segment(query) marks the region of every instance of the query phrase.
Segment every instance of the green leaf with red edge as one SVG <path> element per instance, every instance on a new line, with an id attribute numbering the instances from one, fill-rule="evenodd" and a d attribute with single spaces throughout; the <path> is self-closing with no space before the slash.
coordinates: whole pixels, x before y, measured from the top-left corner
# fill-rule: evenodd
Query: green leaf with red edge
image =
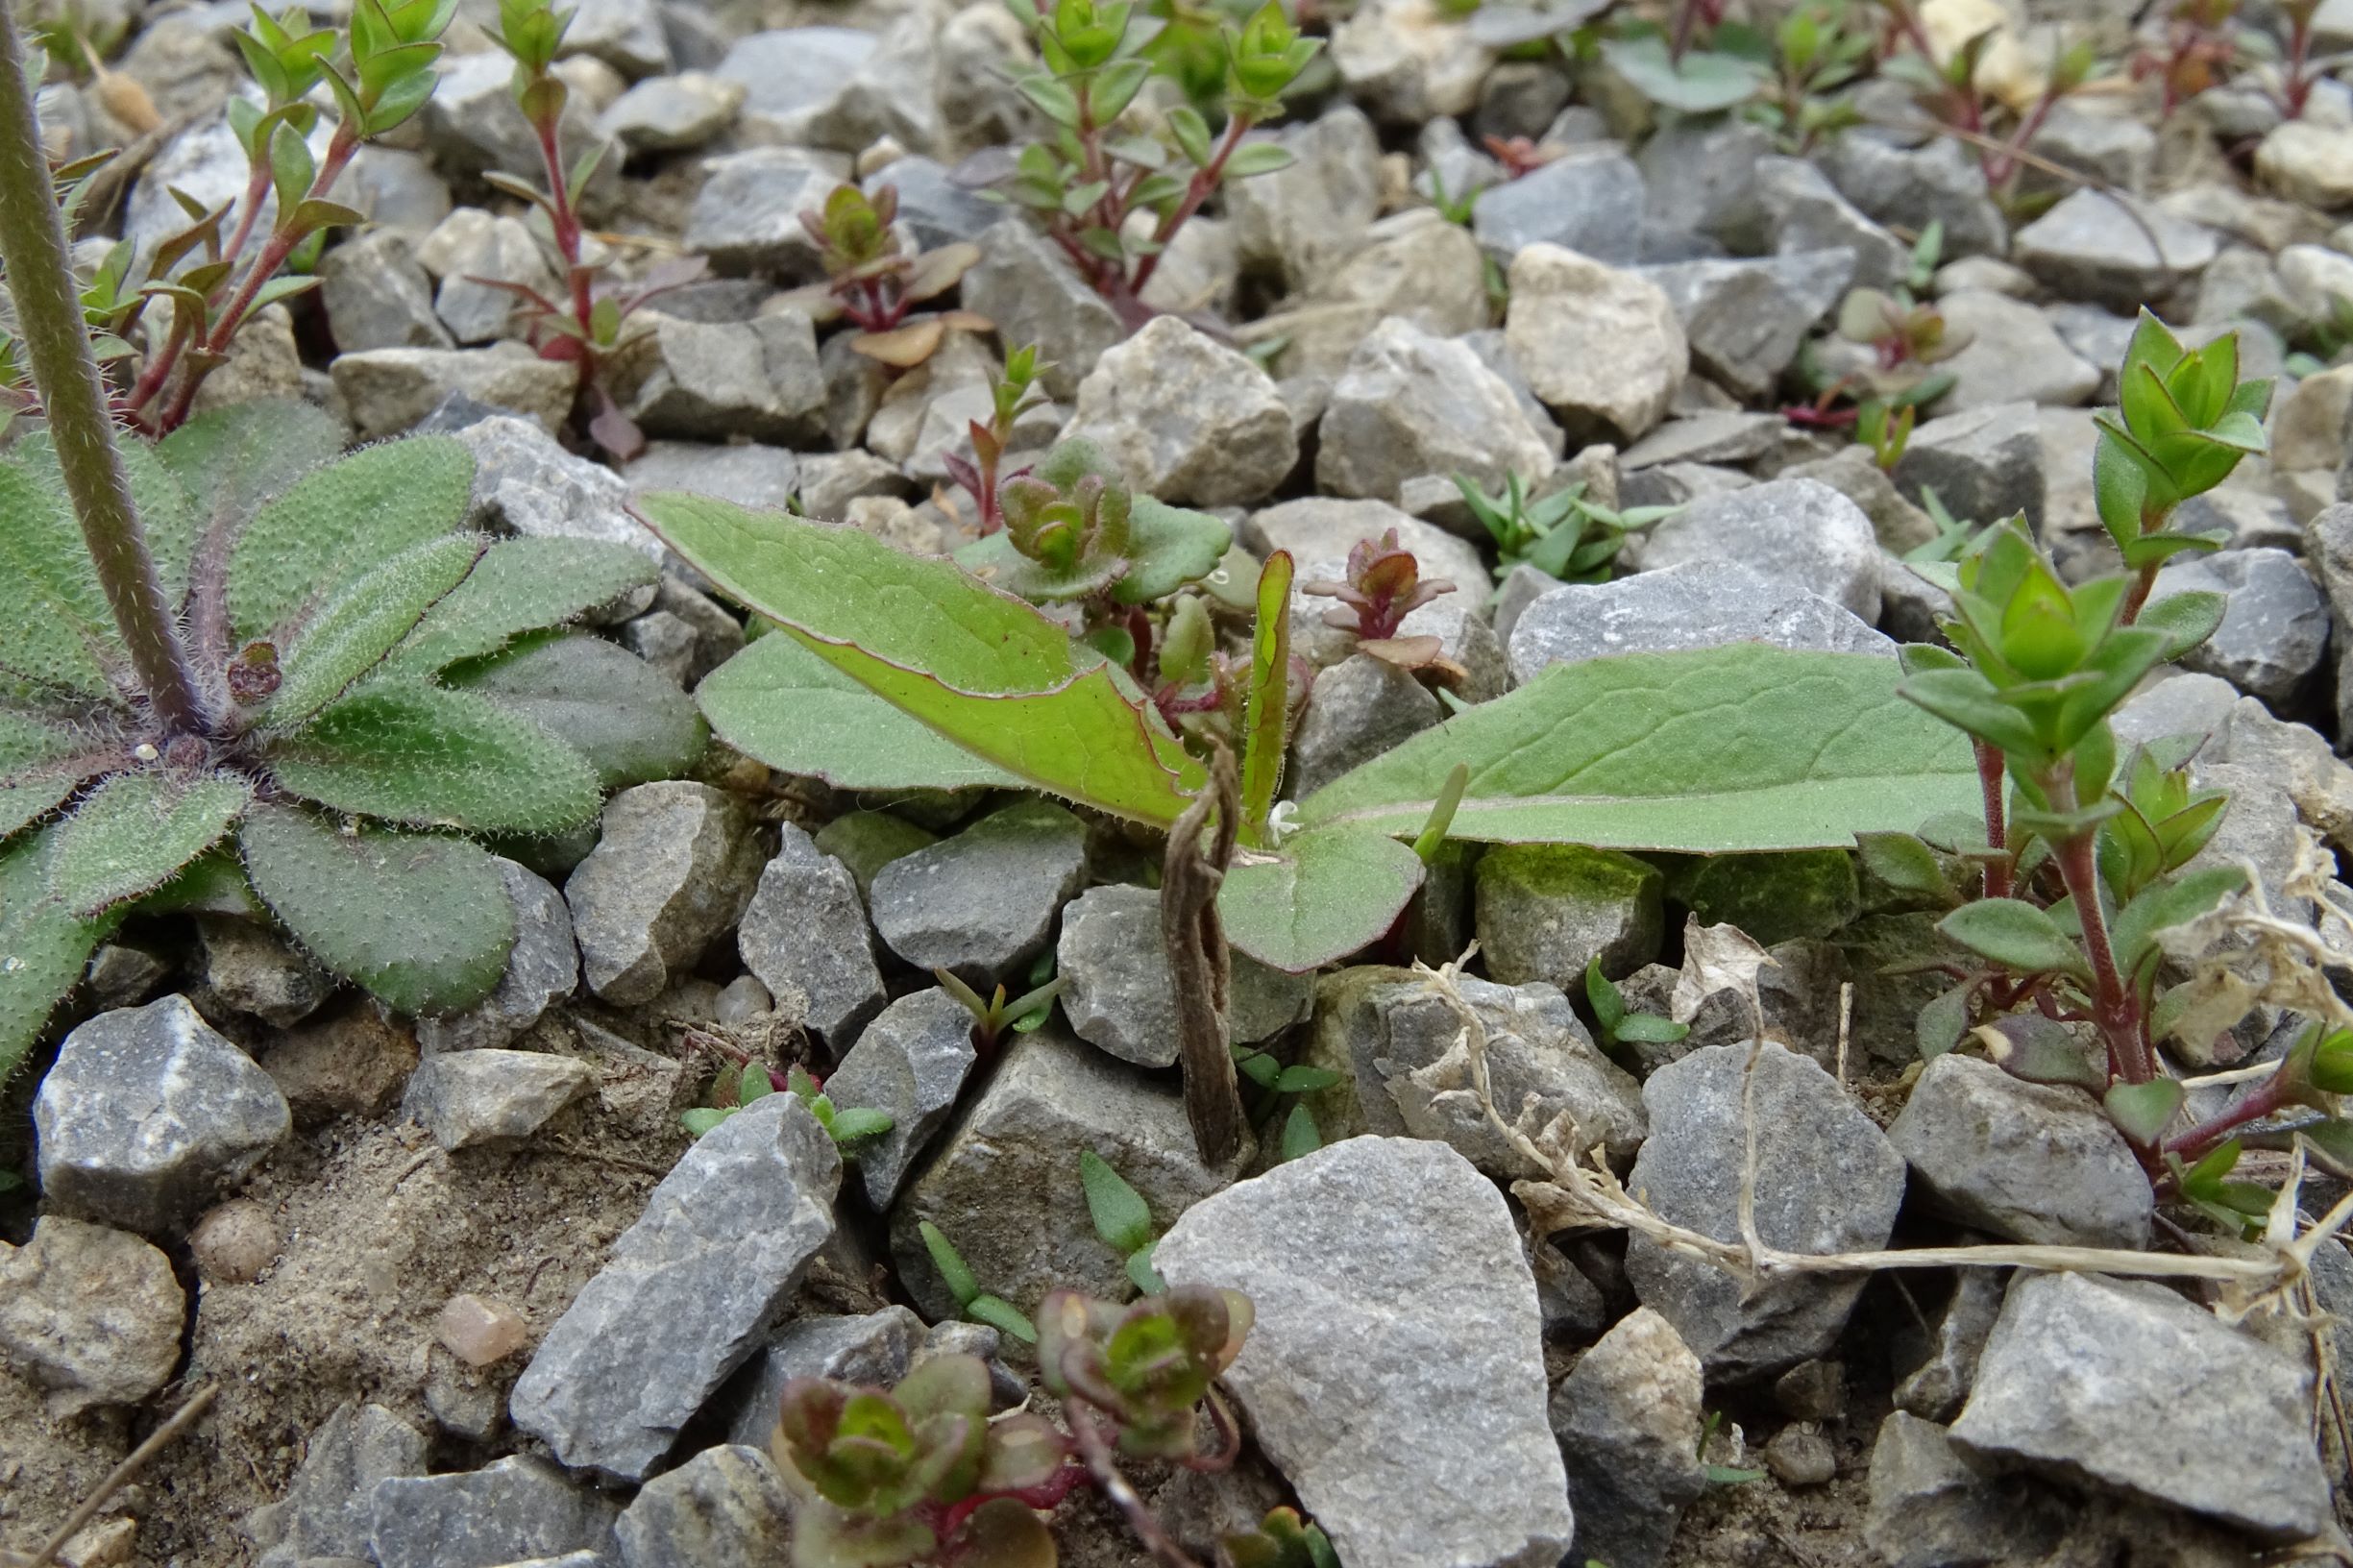
<path id="1" fill-rule="evenodd" d="M 1282 773 L 1287 747 L 1288 705 L 1289 625 L 1288 605 L 1294 572 L 1293 558 L 1286 551 L 1275 551 L 1260 574 L 1249 684 L 1247 689 L 1240 778 L 1241 834 L 1245 843 L 1262 844 Z"/>
<path id="2" fill-rule="evenodd" d="M 1386 934 L 1423 881 L 1425 867 L 1409 845 L 1383 834 L 1346 825 L 1294 834 L 1273 851 L 1238 851 L 1220 890 L 1218 908 L 1230 944 L 1271 968 L 1304 974 L 1360 950 Z"/>
<path id="3" fill-rule="evenodd" d="M 863 533 L 691 495 L 662 494 L 640 498 L 641 516 L 674 549 L 731 597 L 767 616 L 818 656 L 970 754 L 1033 787 L 1135 821 L 1165 825 L 1181 815 L 1206 775 L 1132 679 L 1073 643 L 1066 630 L 1031 605 L 986 586 L 948 562 L 910 557 Z"/>

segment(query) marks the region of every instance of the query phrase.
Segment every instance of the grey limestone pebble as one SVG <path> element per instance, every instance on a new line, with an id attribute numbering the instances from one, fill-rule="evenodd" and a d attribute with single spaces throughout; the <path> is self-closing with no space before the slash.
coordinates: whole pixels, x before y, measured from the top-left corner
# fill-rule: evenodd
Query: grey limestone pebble
<path id="1" fill-rule="evenodd" d="M 904 961 L 920 968 L 949 968 L 978 979 L 995 980 L 1042 948 L 1061 905 L 1078 891 L 1086 867 L 1085 828 L 1067 810 L 1032 797 L 1001 808 L 955 835 L 893 860 L 874 874 L 871 890 L 872 922 L 886 943 Z"/>
<path id="2" fill-rule="evenodd" d="M 737 943 L 747 968 L 778 998 L 797 998 L 807 1025 L 838 1049 L 853 1039 L 884 1004 L 885 994 L 863 898 L 850 869 L 819 847 L 806 831 L 794 823 L 780 823 L 778 850 L 765 865 L 737 931 Z"/>

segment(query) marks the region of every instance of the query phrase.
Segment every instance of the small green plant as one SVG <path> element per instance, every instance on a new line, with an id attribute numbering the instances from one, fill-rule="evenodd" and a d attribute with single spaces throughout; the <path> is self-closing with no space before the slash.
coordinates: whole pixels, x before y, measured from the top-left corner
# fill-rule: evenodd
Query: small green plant
<path id="1" fill-rule="evenodd" d="M 1298 1064 L 1286 1065 L 1264 1049 L 1237 1044 L 1232 1047 L 1238 1075 L 1258 1090 L 1248 1110 L 1253 1124 L 1262 1127 L 1279 1112 L 1284 1115 L 1278 1149 L 1280 1162 L 1297 1159 L 1323 1146 L 1322 1131 L 1306 1104 L 1295 1097 L 1337 1085 L 1342 1075 L 1336 1070 Z M 1287 1113 L 1281 1111 L 1286 1100 L 1289 1102 Z"/>
<path id="2" fill-rule="evenodd" d="M 1629 1010 L 1619 988 L 1603 974 L 1598 954 L 1588 962 L 1584 974 L 1584 993 L 1596 1019 L 1597 1033 L 1604 1050 L 1616 1054 L 1630 1044 L 1672 1044 L 1689 1036 L 1689 1026 L 1664 1017 Z"/>
<path id="3" fill-rule="evenodd" d="M 1080 1179 L 1097 1237 L 1121 1256 L 1128 1278 L 1145 1295 L 1160 1294 L 1167 1288 L 1152 1266 L 1152 1253 L 1157 1240 L 1148 1205 L 1130 1184 L 1091 1149 L 1080 1154 Z"/>
<path id="4" fill-rule="evenodd" d="M 932 971 L 936 982 L 968 1011 L 974 1018 L 973 1040 L 976 1049 L 987 1055 L 999 1047 L 1008 1029 L 1019 1033 L 1032 1033 L 1047 1022 L 1054 998 L 1061 992 L 1066 981 L 1053 974 L 1054 956 L 1050 951 L 1042 955 L 1032 972 L 1030 989 L 1009 1000 L 1006 986 L 1000 981 L 987 1000 L 952 971 L 938 968 Z"/>
<path id="5" fill-rule="evenodd" d="M 1864 122 L 1848 89 L 1870 68 L 1877 42 L 1871 28 L 1855 23 L 1846 0 L 1812 0 L 1788 12 L 1773 31 L 1772 95 L 1746 107 L 1747 117 L 1773 130 L 1783 151 L 1802 156 L 1821 139 Z"/>
<path id="6" fill-rule="evenodd" d="M 1937 529 L 1935 537 L 1904 553 L 1901 559 L 1908 563 L 1950 562 L 1958 559 L 1983 530 L 1973 521 L 1954 518 L 1934 487 L 1923 485 L 1920 502 Z"/>
<path id="7" fill-rule="evenodd" d="M 979 247 L 966 241 L 909 255 L 895 226 L 898 203 L 896 187 L 885 184 L 870 198 L 855 185 L 844 184 L 831 190 L 820 211 L 800 213 L 800 223 L 817 243 L 827 282 L 796 291 L 794 298 L 812 309 L 821 324 L 845 316 L 860 330 L 848 340 L 851 350 L 898 370 L 919 365 L 937 350 L 949 328 L 983 332 L 992 327 L 986 318 L 962 309 L 913 313 L 914 307 L 948 292 L 980 258 Z"/>
<path id="8" fill-rule="evenodd" d="M 1049 1392 L 1064 1402 L 1082 1449 L 1108 1434 L 1121 1456 L 1220 1469 L 1233 1460 L 1238 1428 L 1213 1386 L 1239 1352 L 1255 1314 L 1249 1299 L 1237 1291 L 1180 1285 L 1122 1308 L 1066 1289 L 1049 1292 L 1040 1308 L 1038 1350 L 1042 1379 Z M 1206 1408 L 1223 1439 L 1219 1451 L 1205 1456 L 1199 1448 L 1197 1417 Z"/>
<path id="9" fill-rule="evenodd" d="M 1051 1537 L 1034 1509 L 1054 1507 L 1086 1473 L 1066 1462 L 1064 1439 L 1043 1417 L 1024 1413 L 990 1420 L 991 1378 L 987 1364 L 974 1356 L 952 1354 L 929 1358 L 889 1390 L 818 1379 L 795 1379 L 785 1386 L 772 1449 L 781 1474 L 801 1502 L 795 1513 L 791 1560 L 796 1568 L 886 1568 L 926 1562 L 949 1568 L 1052 1568 L 1057 1556 Z"/>
<path id="10" fill-rule="evenodd" d="M 2234 38 L 2241 0 L 2175 0 L 2166 13 L 2162 44 L 2144 43 L 2134 51 L 2127 68 L 2134 82 L 2156 78 L 2162 86 L 2161 118 L 2169 118 L 2180 104 L 2217 85 L 2235 65 L 2239 52 Z"/>
<path id="11" fill-rule="evenodd" d="M 1361 540 L 1351 547 L 1342 580 L 1315 579 L 1299 585 L 1304 594 L 1339 600 L 1340 603 L 1321 616 L 1325 625 L 1350 634 L 1359 651 L 1409 672 L 1426 672 L 1442 680 L 1459 684 L 1466 673 L 1442 655 L 1443 638 L 1431 634 L 1401 636 L 1403 622 L 1415 610 L 1457 589 L 1448 579 L 1421 580 L 1417 557 L 1401 546 L 1394 527 L 1378 540 Z"/>
<path id="12" fill-rule="evenodd" d="M 358 147 L 400 127 L 428 101 L 436 80 L 433 65 L 457 0 L 356 0 L 344 32 L 313 28 L 300 5 L 274 16 L 256 4 L 249 26 L 230 34 L 261 94 L 261 102 L 232 95 L 225 113 L 249 165 L 242 196 L 212 209 L 174 189 L 190 225 L 144 251 L 126 240 L 112 247 L 79 298 L 101 362 L 122 373 L 108 388 L 114 414 L 151 436 L 170 431 L 186 420 L 204 380 L 226 359 L 239 331 L 258 311 L 314 286 L 315 278 L 282 275 L 290 260 L 320 244 L 328 229 L 358 223 L 361 215 L 330 197 Z M 110 152 L 58 170 L 64 211 L 73 216 Z M 15 405 L 33 401 L 18 376 L 27 367 L 14 343 L 0 335 L 0 374 Z M 331 92 L 340 115 L 323 155 L 313 155 L 308 140 L 320 115 L 312 95 L 323 85 Z M 47 65 L 40 54 L 22 61 L 12 44 L 7 68 L 32 88 Z M 265 233 L 259 219 L 273 199 L 276 212 Z M 65 33 L 86 50 L 82 34 L 69 18 Z"/>
<path id="13" fill-rule="evenodd" d="M 1615 509 L 1587 499 L 1587 485 L 1581 481 L 1531 501 L 1518 476 L 1508 476 L 1503 495 L 1490 495 L 1466 477 L 1456 475 L 1454 480 L 1468 506 L 1495 543 L 1499 557 L 1494 571 L 1499 582 L 1522 563 L 1567 583 L 1607 582 L 1628 534 L 1654 526 L 1679 509 L 1669 505 Z"/>
<path id="14" fill-rule="evenodd" d="M 1246 1532 L 1229 1533 L 1220 1543 L 1232 1568 L 1339 1568 L 1339 1559 L 1322 1530 L 1287 1507 L 1271 1509 L 1258 1526 Z"/>
<path id="15" fill-rule="evenodd" d="M 1031 344 L 1008 351 L 1002 367 L 992 377 L 992 409 L 989 421 L 968 421 L 968 429 L 975 455 L 970 460 L 952 451 L 943 457 L 950 477 L 971 496 L 977 508 L 977 533 L 987 537 L 1004 527 L 999 486 L 1010 476 L 1003 471 L 1003 457 L 1019 416 L 1048 402 L 1044 393 L 1037 384 L 1038 376 L 1051 364 L 1040 359 L 1038 346 Z"/>
<path id="16" fill-rule="evenodd" d="M 568 165 L 561 143 L 561 127 L 570 90 L 551 69 L 576 11 L 557 11 L 551 0 L 500 0 L 500 26 L 492 37 L 515 61 L 512 96 L 531 129 L 541 156 L 544 190 L 512 174 L 493 172 L 483 178 L 496 188 L 529 204 L 545 221 L 551 264 L 563 282 L 564 299 L 551 300 L 528 284 L 480 277 L 469 280 L 515 294 L 524 301 L 529 331 L 542 358 L 578 364 L 582 398 L 591 409 L 584 429 L 597 445 L 625 461 L 644 450 L 644 435 L 614 401 L 604 382 L 607 366 L 628 342 L 624 333 L 628 317 L 659 296 L 698 281 L 706 269 L 702 257 L 680 258 L 658 265 L 634 283 L 620 284 L 599 277 L 609 263 L 591 257 L 577 208 L 578 196 L 600 169 L 608 144 L 601 139 Z"/>
<path id="17" fill-rule="evenodd" d="M 683 1111 L 679 1119 L 687 1132 L 699 1139 L 741 1109 L 782 1089 L 800 1098 L 836 1144 L 848 1152 L 851 1144 L 889 1132 L 895 1123 L 888 1114 L 861 1108 L 836 1108 L 816 1078 L 797 1064 L 788 1069 L 780 1086 L 776 1076 L 766 1065 L 748 1057 L 731 1081 L 724 1076 L 714 1086 L 714 1105 Z M 717 1103 L 723 1094 L 730 1103 Z"/>
<path id="18" fill-rule="evenodd" d="M 1697 1449 L 1698 1457 L 1702 1458 L 1706 1483 L 1713 1486 L 1733 1486 L 1752 1483 L 1765 1479 L 1766 1471 L 1734 1467 L 1707 1461 L 1707 1453 L 1723 1424 L 1724 1412 L 1719 1409 L 1706 1413 Z"/>
<path id="19" fill-rule="evenodd" d="M 1038 1343 L 1038 1330 L 1031 1320 L 1004 1299 L 982 1290 L 970 1266 L 936 1224 L 926 1220 L 919 1223 L 919 1232 L 934 1265 L 966 1318 L 991 1327 L 1025 1344 Z"/>
<path id="20" fill-rule="evenodd" d="M 1049 0 L 1030 15 L 1043 68 L 1017 79 L 1021 91 L 1056 128 L 1051 139 L 1026 146 L 997 194 L 1032 213 L 1077 269 L 1132 328 L 1151 314 L 1139 297 L 1178 231 L 1223 184 L 1285 167 L 1291 159 L 1284 148 L 1243 140 L 1249 129 L 1279 114 L 1284 97 L 1320 48 L 1317 40 L 1303 38 L 1275 0 L 1267 0 L 1241 25 L 1223 24 L 1226 127 L 1213 142 L 1208 121 L 1190 106 L 1171 110 L 1157 135 L 1125 135 L 1122 119 L 1155 67 L 1128 0 Z M 1130 218 L 1150 213 L 1148 232 L 1140 235 Z"/>

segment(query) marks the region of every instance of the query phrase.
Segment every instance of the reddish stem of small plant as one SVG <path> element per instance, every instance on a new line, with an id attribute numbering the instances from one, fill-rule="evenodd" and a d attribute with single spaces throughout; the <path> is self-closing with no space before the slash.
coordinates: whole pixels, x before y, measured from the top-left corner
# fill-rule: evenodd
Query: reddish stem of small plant
<path id="1" fill-rule="evenodd" d="M 2094 970 L 2094 1021 L 2106 1046 L 2110 1078 L 2137 1085 L 2150 1081 L 2156 1073 L 2143 1031 L 2142 1010 L 2117 966 L 2101 905 L 2094 832 L 2086 830 L 2053 843 L 2053 855 L 2077 914 L 2083 943 Z M 2072 784 L 2064 792 L 2054 792 L 2054 804 L 2064 800 L 2062 809 L 2072 810 Z"/>
<path id="2" fill-rule="evenodd" d="M 2276 1072 L 2238 1103 L 2207 1120 L 2163 1141 L 2161 1152 L 2194 1162 L 2234 1130 L 2284 1109 L 2290 1102 L 2282 1073 Z"/>
<path id="3" fill-rule="evenodd" d="M 1166 247 L 1180 229 L 1194 214 L 1219 184 L 1224 167 L 1254 122 L 1248 114 L 1237 111 L 1231 114 L 1225 132 L 1209 163 L 1194 173 L 1181 201 L 1158 224 L 1153 237 L 1156 250 L 1142 257 L 1128 288 L 1139 294 L 1151 279 Z"/>
<path id="4" fill-rule="evenodd" d="M 261 205 L 271 190 L 271 171 L 264 147 L 264 156 L 256 159 L 235 229 L 220 258 L 231 270 L 224 274 L 223 283 L 212 291 L 211 302 L 217 303 L 228 279 L 240 259 L 257 225 Z"/>
<path id="5" fill-rule="evenodd" d="M 1988 845 L 1993 854 L 1983 865 L 1983 897 L 2005 898 L 2011 894 L 2012 866 L 2006 851 L 2005 798 L 2005 757 L 1999 748 L 1985 741 L 1973 738 Z"/>
<path id="6" fill-rule="evenodd" d="M 2303 116 L 2314 84 L 2308 70 L 2312 21 L 2316 6 L 2291 6 L 2291 32 L 2284 69 L 2281 106 L 2284 118 L 2293 120 Z"/>
<path id="7" fill-rule="evenodd" d="M 2017 131 L 2007 141 L 2000 152 L 1986 151 L 1981 154 L 1981 168 L 1989 185 L 2003 186 L 2019 173 L 2019 156 L 2030 143 L 2063 94 L 2056 85 L 2047 86 Z"/>
<path id="8" fill-rule="evenodd" d="M 549 185 L 551 228 L 557 250 L 566 264 L 568 286 L 576 323 L 583 335 L 583 359 L 593 361 L 592 325 L 594 305 L 588 272 L 580 264 L 583 231 L 574 207 L 558 141 L 559 122 L 553 117 L 533 126 Z"/>

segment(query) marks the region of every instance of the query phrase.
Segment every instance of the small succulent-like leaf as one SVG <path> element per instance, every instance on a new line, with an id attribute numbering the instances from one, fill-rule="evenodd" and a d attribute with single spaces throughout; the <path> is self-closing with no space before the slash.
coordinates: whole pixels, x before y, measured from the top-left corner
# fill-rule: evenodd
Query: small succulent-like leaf
<path id="1" fill-rule="evenodd" d="M 1081 1150 L 1079 1163 L 1082 1184 L 1095 1232 L 1104 1242 L 1124 1257 L 1140 1252 L 1154 1239 L 1150 1209 L 1138 1191 L 1092 1150 Z"/>
<path id="2" fill-rule="evenodd" d="M 340 829 L 313 812 L 289 805 L 258 804 L 248 810 L 238 834 L 240 851 L 255 890 L 294 938 L 327 968 L 355 982 L 399 1012 L 430 1013 L 461 1010 L 482 1001 L 502 979 L 516 932 L 515 912 L 491 854 L 466 841 L 358 824 Z"/>
<path id="3" fill-rule="evenodd" d="M 1293 835 L 1275 851 L 1252 851 L 1237 856 L 1219 892 L 1218 910 L 1231 944 L 1252 957 L 1286 972 L 1306 973 L 1352 954 L 1384 936 L 1422 883 L 1425 866 L 1409 845 L 1381 833 L 1344 824 Z"/>
<path id="4" fill-rule="evenodd" d="M 2046 910 L 2017 898 L 1976 899 L 1947 916 L 1938 923 L 1937 930 L 1965 947 L 2018 973 L 2059 972 L 2089 978 L 2090 970 L 2077 944 Z"/>
<path id="5" fill-rule="evenodd" d="M 919 1233 L 934 1265 L 950 1294 L 962 1306 L 968 1308 L 981 1294 L 977 1280 L 962 1256 L 940 1229 L 932 1221 L 919 1221 Z"/>
<path id="6" fill-rule="evenodd" d="M 1880 881 L 1899 892 L 1949 906 L 1956 896 L 1949 881 L 1932 851 L 1918 836 L 1906 833 L 1878 832 L 1857 834 L 1856 841 L 1862 866 Z"/>
<path id="7" fill-rule="evenodd" d="M 419 437 L 370 447 L 301 478 L 257 511 L 237 537 L 230 558 L 226 597 L 233 633 L 239 642 L 281 635 L 342 588 L 405 551 L 456 531 L 465 521 L 475 467 L 470 452 L 453 437 Z"/>
<path id="8" fill-rule="evenodd" d="M 2178 1080 L 2162 1077 L 2140 1084 L 2114 1084 L 2107 1090 L 2103 1100 L 2111 1121 L 2134 1142 L 2145 1146 L 2156 1143 L 2184 1102 L 2186 1092 Z"/>
<path id="9" fill-rule="evenodd" d="M 1003 1299 L 993 1294 L 983 1293 L 965 1305 L 965 1311 L 971 1320 L 995 1328 L 1001 1333 L 1021 1343 L 1034 1344 L 1038 1337 L 1038 1330 L 1030 1318 Z"/>
<path id="10" fill-rule="evenodd" d="M 895 1118 L 886 1113 L 865 1108 L 847 1107 L 835 1111 L 828 1130 L 837 1143 L 848 1143 L 888 1133 L 895 1125 Z"/>
<path id="11" fill-rule="evenodd" d="M 469 535 L 451 535 L 423 542 L 354 579 L 322 605 L 284 649 L 279 662 L 281 680 L 263 714 L 266 725 L 282 732 L 317 713 L 378 665 L 391 649 L 411 632 L 426 612 L 468 576 L 483 546 L 480 540 Z"/>
<path id="12" fill-rule="evenodd" d="M 81 978 L 85 964 L 111 922 L 78 918 L 44 884 L 44 864 L 54 827 L 0 848 L 0 1084 L 6 1083 L 24 1060 L 56 1007 Z"/>
<path id="13" fill-rule="evenodd" d="M 813 1499 L 794 1512 L 792 1568 L 900 1568 L 926 1558 L 938 1545 L 932 1531 L 911 1515 L 875 1519 L 849 1513 L 821 1499 Z"/>
<path id="14" fill-rule="evenodd" d="M 253 796 L 252 784 L 231 772 L 187 775 L 162 768 L 114 774 L 86 797 L 58 828 L 49 860 L 49 886 L 74 914 L 88 918 L 161 885 L 225 835 Z"/>
<path id="15" fill-rule="evenodd" d="M 1232 545 L 1231 529 L 1223 521 L 1208 513 L 1166 505 L 1149 497 L 1135 497 L 1130 513 L 1129 569 L 1114 590 L 1115 599 L 1125 605 L 1154 602 L 1211 575 Z"/>
<path id="16" fill-rule="evenodd" d="M 2116 917 L 2111 939 L 2117 961 L 2127 976 L 2136 975 L 2145 962 L 2157 955 L 2156 937 L 2160 931 L 2198 919 L 2218 906 L 2223 898 L 2245 888 L 2245 873 L 2237 866 L 2208 867 L 2152 886 L 2138 895 Z"/>
<path id="17" fill-rule="evenodd" d="M 1056 1568 L 1058 1556 L 1053 1537 L 1044 1523 L 1017 1498 L 998 1497 L 984 1504 L 968 1517 L 950 1546 L 960 1568 Z"/>
<path id="18" fill-rule="evenodd" d="M 673 776 L 700 758 L 708 738 L 697 707 L 669 679 L 625 649 L 589 635 L 538 635 L 492 659 L 452 670 L 443 676 L 446 685 L 476 693 L 560 740 L 588 761 L 601 786 L 610 789 Z"/>
<path id="19" fill-rule="evenodd" d="M 422 827 L 450 826 L 479 831 L 551 833 L 577 825 L 595 814 L 601 798 L 597 774 L 579 753 L 555 734 L 476 692 L 444 690 L 415 682 L 372 680 L 270 747 L 267 760 L 281 787 L 334 808 Z"/>
<path id="20" fill-rule="evenodd" d="M 436 602 L 387 662 L 388 673 L 423 677 L 457 662 L 497 653 L 525 633 L 567 624 L 657 579 L 654 564 L 641 551 L 622 544 L 557 538 L 521 538 L 492 544 L 458 587 Z"/>

